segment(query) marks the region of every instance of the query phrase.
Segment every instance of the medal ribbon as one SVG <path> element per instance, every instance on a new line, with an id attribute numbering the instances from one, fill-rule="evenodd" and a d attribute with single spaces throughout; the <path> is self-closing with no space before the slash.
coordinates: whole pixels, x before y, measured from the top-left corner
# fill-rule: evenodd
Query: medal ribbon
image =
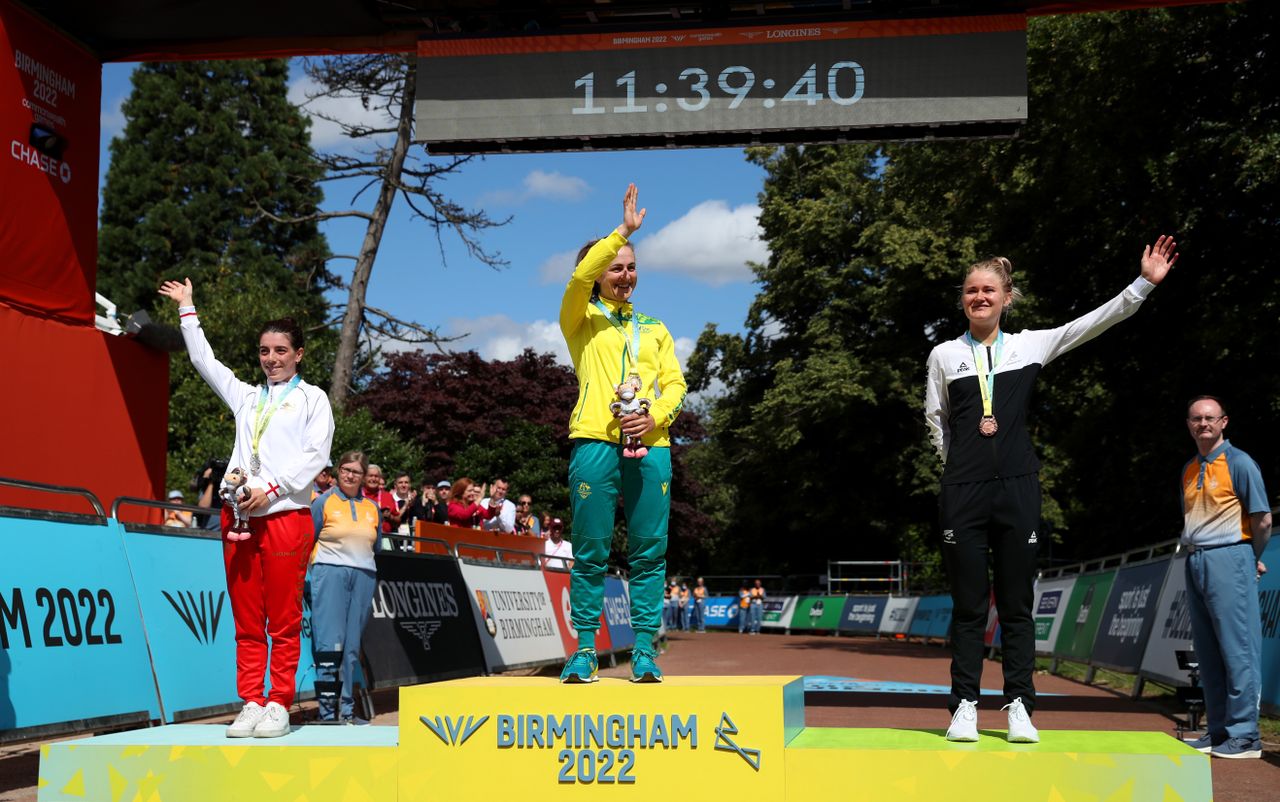
<path id="1" fill-rule="evenodd" d="M 264 417 L 263 413 L 268 397 L 268 390 L 266 386 L 260 387 L 259 396 L 251 429 L 251 452 L 254 458 L 258 457 L 261 439 L 272 417 L 287 396 L 301 382 L 301 376 L 296 373 L 284 390 L 269 408 Z"/>
<path id="2" fill-rule="evenodd" d="M 634 309 L 631 317 L 632 329 L 631 339 L 627 337 L 625 322 L 618 313 L 612 313 L 602 301 L 596 298 L 593 302 L 615 329 L 620 333 L 623 338 L 626 354 L 632 373 L 638 373 L 638 358 L 640 347 L 640 332 Z"/>
<path id="3" fill-rule="evenodd" d="M 998 333 L 993 350 L 993 362 L 989 372 L 982 355 L 981 344 L 975 340 L 970 333 L 966 331 L 966 337 L 970 345 L 979 380 L 983 409 L 983 418 L 993 417 L 994 377 L 995 368 L 1000 360 L 1003 341 L 1003 331 Z"/>

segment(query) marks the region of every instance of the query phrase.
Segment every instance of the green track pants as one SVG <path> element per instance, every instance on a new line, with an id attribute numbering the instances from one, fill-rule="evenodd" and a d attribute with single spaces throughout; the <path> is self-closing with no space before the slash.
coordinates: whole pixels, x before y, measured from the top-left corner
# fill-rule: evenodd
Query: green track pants
<path id="1" fill-rule="evenodd" d="M 666 567 L 666 555 L 672 469 L 669 447 L 651 447 L 644 459 L 624 458 L 620 444 L 581 439 L 574 442 L 569 465 L 569 486 L 573 517 L 572 543 L 574 563 L 571 572 L 571 621 L 579 633 L 579 647 L 593 647 L 602 609 L 604 581 L 613 532 L 618 492 L 622 492 L 627 523 L 631 621 L 638 645 L 649 646 L 659 629 Z"/>

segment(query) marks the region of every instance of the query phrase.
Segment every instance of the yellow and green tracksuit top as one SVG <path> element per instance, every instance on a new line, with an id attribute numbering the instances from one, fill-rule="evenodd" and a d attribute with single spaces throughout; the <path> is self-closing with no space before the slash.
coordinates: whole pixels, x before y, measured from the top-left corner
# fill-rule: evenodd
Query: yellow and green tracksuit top
<path id="1" fill-rule="evenodd" d="M 626 338 L 591 301 L 593 285 L 604 273 L 627 240 L 616 231 L 595 244 L 577 266 L 565 290 L 560 311 L 560 323 L 579 382 L 578 398 L 570 419 L 569 437 L 620 442 L 620 426 L 608 406 L 617 399 L 615 388 L 627 378 L 630 371 L 626 352 L 635 326 L 639 326 L 640 342 L 637 372 L 643 383 L 639 397 L 651 400 L 650 413 L 655 421 L 655 428 L 643 437 L 644 445 L 661 447 L 670 446 L 669 428 L 680 412 L 687 388 L 674 348 L 673 337 L 661 321 L 634 311 L 631 304 L 601 299 L 602 303 L 626 323 Z"/>

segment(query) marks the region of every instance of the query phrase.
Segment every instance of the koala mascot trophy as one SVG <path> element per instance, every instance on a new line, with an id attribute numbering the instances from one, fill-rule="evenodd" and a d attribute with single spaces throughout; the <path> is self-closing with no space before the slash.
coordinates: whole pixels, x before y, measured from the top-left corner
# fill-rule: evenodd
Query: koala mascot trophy
<path id="1" fill-rule="evenodd" d="M 239 503 L 249 496 L 249 491 L 246 485 L 248 478 L 247 474 L 241 469 L 237 467 L 227 472 L 220 485 L 219 495 L 225 504 L 229 506 L 234 516 L 234 522 L 227 534 L 227 539 L 231 541 L 238 541 L 248 539 L 250 534 L 247 517 L 240 509 Z"/>
<path id="2" fill-rule="evenodd" d="M 646 398 L 636 398 L 642 387 L 642 382 L 639 376 L 633 373 L 628 377 L 627 381 L 617 386 L 615 392 L 619 400 L 610 404 L 610 410 L 616 420 L 631 414 L 638 414 L 648 415 L 651 404 L 650 400 Z M 648 449 L 643 443 L 640 437 L 625 436 L 623 452 L 623 456 L 629 458 L 642 458 L 647 455 Z"/>

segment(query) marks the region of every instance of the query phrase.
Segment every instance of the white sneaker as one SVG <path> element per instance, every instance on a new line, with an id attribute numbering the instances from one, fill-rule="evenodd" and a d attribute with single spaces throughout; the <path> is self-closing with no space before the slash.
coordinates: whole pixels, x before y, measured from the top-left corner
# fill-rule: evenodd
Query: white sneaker
<path id="1" fill-rule="evenodd" d="M 225 734 L 229 738 L 239 738 L 250 737 L 254 735 L 255 728 L 266 712 L 264 708 L 255 702 L 249 702 L 244 705 L 236 718 L 227 728 Z"/>
<path id="2" fill-rule="evenodd" d="M 290 732 L 290 718 L 288 710 L 276 702 L 268 702 L 263 714 L 253 731 L 253 736 L 257 738 L 269 738 L 280 737 Z"/>
<path id="3" fill-rule="evenodd" d="M 1029 716 L 1019 696 L 1001 710 L 1008 710 L 1008 731 L 1007 740 L 1011 743 L 1039 743 L 1038 731 L 1031 722 Z"/>
<path id="4" fill-rule="evenodd" d="M 963 742 L 975 742 L 979 741 L 977 725 L 976 701 L 961 700 L 946 734 L 946 739 L 950 741 Z"/>

